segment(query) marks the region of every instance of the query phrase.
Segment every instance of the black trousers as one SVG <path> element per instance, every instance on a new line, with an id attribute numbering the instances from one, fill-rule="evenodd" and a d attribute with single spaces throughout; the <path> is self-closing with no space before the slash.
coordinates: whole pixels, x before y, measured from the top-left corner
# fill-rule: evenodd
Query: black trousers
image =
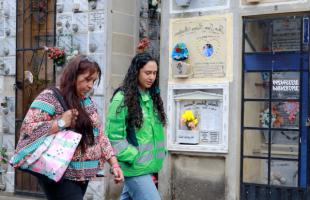
<path id="1" fill-rule="evenodd" d="M 58 182 L 57 183 L 44 178 L 38 178 L 40 186 L 41 186 L 45 193 L 48 200 L 83 200 L 83 197 L 86 191 L 88 185 L 88 181 L 84 181 L 82 182 L 78 181 L 74 181 L 66 179 L 63 179 Z"/>

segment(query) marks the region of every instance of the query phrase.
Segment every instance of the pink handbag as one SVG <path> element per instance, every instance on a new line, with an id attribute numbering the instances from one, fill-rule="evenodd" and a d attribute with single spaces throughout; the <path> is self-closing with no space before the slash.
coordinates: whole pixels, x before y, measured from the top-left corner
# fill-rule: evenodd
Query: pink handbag
<path id="1" fill-rule="evenodd" d="M 27 158 L 20 163 L 19 155 L 16 155 L 11 158 L 10 162 L 12 166 L 17 167 L 19 166 L 20 169 L 27 171 L 33 175 L 39 178 L 48 178 L 57 182 L 61 179 L 67 168 L 82 137 L 82 135 L 71 130 L 62 130 L 55 134 L 51 134 L 47 136 L 44 140 L 34 151 L 30 152 Z M 55 96 L 63 107 L 64 111 L 69 110 L 61 95 L 57 88 L 51 88 L 53 91 Z"/>
<path id="2" fill-rule="evenodd" d="M 20 168 L 24 169 L 47 176 L 48 178 L 53 180 L 57 182 L 61 179 L 68 166 L 81 139 L 81 134 L 75 132 L 70 130 L 64 130 L 57 133 L 58 134 L 49 135 L 40 146 L 36 149 Z"/>

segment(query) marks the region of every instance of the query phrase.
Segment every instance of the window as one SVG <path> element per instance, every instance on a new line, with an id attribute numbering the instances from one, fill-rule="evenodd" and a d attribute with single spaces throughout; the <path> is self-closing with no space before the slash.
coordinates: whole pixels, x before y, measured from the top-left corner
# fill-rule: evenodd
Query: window
<path id="1" fill-rule="evenodd" d="M 308 145 L 308 129 L 306 122 L 308 117 L 309 75 L 309 16 L 282 16 L 258 19 L 244 18 L 243 45 L 242 113 L 241 136 L 241 199 L 255 199 L 259 198 L 268 199 L 283 199 L 285 195 L 299 195 L 295 199 L 302 199 L 309 181 L 307 170 L 309 157 L 307 153 Z"/>

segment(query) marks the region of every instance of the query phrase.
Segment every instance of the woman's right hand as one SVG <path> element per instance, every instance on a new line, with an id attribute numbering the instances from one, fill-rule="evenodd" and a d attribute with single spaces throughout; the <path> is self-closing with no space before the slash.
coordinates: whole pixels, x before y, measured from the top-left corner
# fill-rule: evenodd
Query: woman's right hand
<path id="1" fill-rule="evenodd" d="M 77 109 L 71 109 L 69 110 L 68 110 L 62 114 L 61 119 L 62 117 L 62 121 L 63 119 L 65 123 L 65 127 L 72 127 L 72 129 L 75 125 L 75 121 L 76 122 L 78 116 L 78 112 Z"/>

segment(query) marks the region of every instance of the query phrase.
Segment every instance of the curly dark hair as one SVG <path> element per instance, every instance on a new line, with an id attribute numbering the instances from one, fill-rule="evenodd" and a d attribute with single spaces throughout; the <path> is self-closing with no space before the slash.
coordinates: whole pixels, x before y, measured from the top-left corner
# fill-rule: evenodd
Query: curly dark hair
<path id="1" fill-rule="evenodd" d="M 98 72 L 98 84 L 100 83 L 101 71 L 99 66 L 96 62 L 92 61 L 84 55 L 78 55 L 70 60 L 64 69 L 61 75 L 60 80 L 60 90 L 63 97 L 70 110 L 74 108 L 78 110 L 79 116 L 76 122 L 75 130 L 83 135 L 80 143 L 82 151 L 86 150 L 85 149 L 86 145 L 93 145 L 94 143 L 93 127 L 92 122 L 89 116 L 85 110 L 83 105 L 81 103 L 81 97 L 78 96 L 76 89 L 76 85 L 77 77 L 81 74 L 86 72 L 90 72 L 90 76 L 91 75 Z"/>
<path id="2" fill-rule="evenodd" d="M 128 109 L 128 114 L 126 118 L 127 125 L 138 128 L 141 128 L 143 121 L 143 117 L 142 110 L 140 104 L 140 94 L 138 86 L 139 82 L 138 78 L 141 67 L 142 68 L 150 61 L 155 61 L 158 67 L 158 62 L 148 53 L 139 53 L 132 59 L 131 64 L 125 77 L 121 87 L 118 89 L 124 92 L 124 104 Z M 164 111 L 163 101 L 160 96 L 159 83 L 159 68 L 157 72 L 156 78 L 152 86 L 148 89 L 151 97 L 153 101 L 153 107 L 163 125 L 166 125 L 166 115 Z"/>

